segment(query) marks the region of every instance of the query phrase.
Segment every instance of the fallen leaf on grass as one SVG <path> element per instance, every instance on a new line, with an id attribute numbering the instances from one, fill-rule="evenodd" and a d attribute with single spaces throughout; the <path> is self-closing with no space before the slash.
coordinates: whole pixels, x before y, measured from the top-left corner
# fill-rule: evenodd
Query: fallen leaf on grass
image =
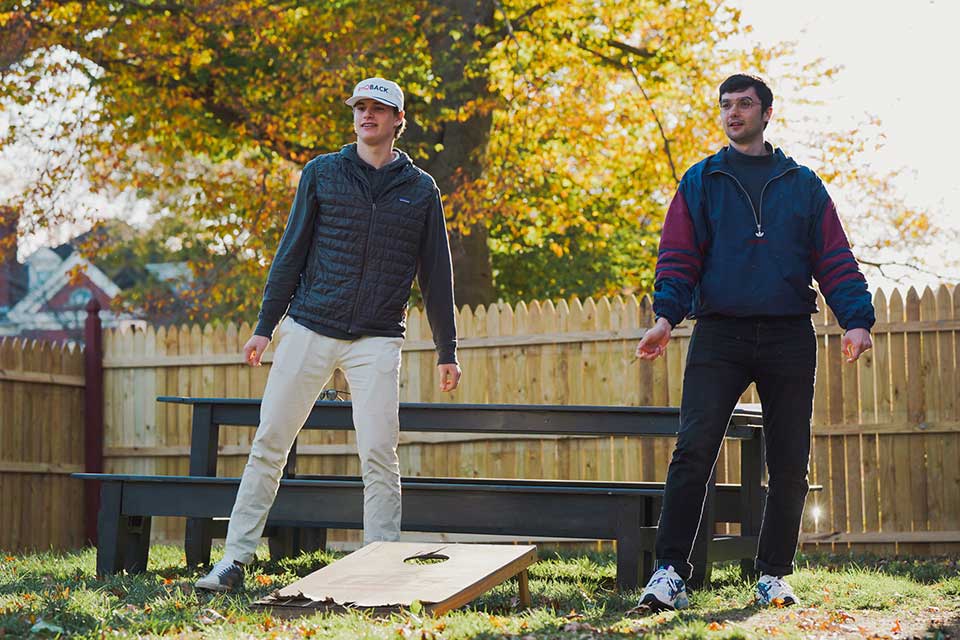
<path id="1" fill-rule="evenodd" d="M 832 619 L 836 622 L 841 623 L 852 622 L 856 620 L 853 616 L 842 610 L 836 610 L 830 613 Z"/>

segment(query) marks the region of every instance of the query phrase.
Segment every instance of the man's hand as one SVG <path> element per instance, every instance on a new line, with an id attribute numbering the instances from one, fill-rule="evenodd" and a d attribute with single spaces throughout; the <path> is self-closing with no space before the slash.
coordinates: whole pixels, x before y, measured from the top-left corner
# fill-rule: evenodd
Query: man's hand
<path id="1" fill-rule="evenodd" d="M 668 343 L 670 341 L 672 328 L 669 322 L 664 318 L 658 318 L 654 326 L 650 329 L 646 331 L 643 337 L 640 341 L 636 350 L 636 356 L 643 360 L 654 360 L 664 354 Z"/>
<path id="2" fill-rule="evenodd" d="M 265 336 L 253 335 L 243 347 L 244 361 L 252 367 L 257 367 L 261 366 L 261 359 L 264 352 L 271 340 Z"/>
<path id="3" fill-rule="evenodd" d="M 843 336 L 841 343 L 841 350 L 843 355 L 848 363 L 855 362 L 862 353 L 872 348 L 872 341 L 868 330 L 861 328 L 855 328 L 847 331 Z"/>
<path id="4" fill-rule="evenodd" d="M 456 364 L 439 364 L 438 369 L 439 377 L 440 381 L 439 385 L 440 391 L 447 392 L 455 390 L 459 383 L 462 373 L 460 367 Z"/>

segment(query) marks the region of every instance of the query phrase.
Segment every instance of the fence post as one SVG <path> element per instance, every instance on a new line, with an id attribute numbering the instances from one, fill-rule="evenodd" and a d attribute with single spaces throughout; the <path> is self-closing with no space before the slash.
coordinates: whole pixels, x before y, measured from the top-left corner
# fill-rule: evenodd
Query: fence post
<path id="1" fill-rule="evenodd" d="M 101 307 L 95 296 L 87 303 L 84 336 L 84 366 L 85 378 L 84 445 L 85 471 L 89 473 L 103 473 L 103 355 L 102 326 L 99 314 Z M 96 544 L 100 486 L 100 482 L 85 482 L 84 507 L 85 520 L 84 525 L 85 537 L 88 544 Z"/>

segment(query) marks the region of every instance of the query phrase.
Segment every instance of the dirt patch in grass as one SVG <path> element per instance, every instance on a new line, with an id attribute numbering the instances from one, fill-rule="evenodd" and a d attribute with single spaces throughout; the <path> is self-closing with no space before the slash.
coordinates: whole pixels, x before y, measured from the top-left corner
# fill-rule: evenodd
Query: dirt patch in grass
<path id="1" fill-rule="evenodd" d="M 799 634 L 808 638 L 853 639 L 888 639 L 895 640 L 909 638 L 960 638 L 960 614 L 955 606 L 948 611 L 933 606 L 921 611 L 909 610 L 845 610 L 841 609 L 793 607 L 777 609 L 745 610 L 746 617 L 735 616 L 711 621 L 711 630 L 742 628 L 771 637 Z"/>

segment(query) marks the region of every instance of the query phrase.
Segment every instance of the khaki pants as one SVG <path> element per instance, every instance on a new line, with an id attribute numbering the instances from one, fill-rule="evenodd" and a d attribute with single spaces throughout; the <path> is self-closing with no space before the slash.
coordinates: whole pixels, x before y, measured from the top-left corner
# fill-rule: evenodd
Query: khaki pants
<path id="1" fill-rule="evenodd" d="M 338 340 L 321 335 L 286 317 L 278 330 L 279 341 L 264 393 L 259 424 L 230 519 L 224 557 L 244 563 L 251 562 L 277 492 L 282 471 L 293 443 L 324 386 L 338 366 L 344 371 L 350 387 L 354 423 L 364 485 L 364 543 L 398 540 L 400 534 L 401 494 L 397 448 L 399 432 L 398 405 L 402 338 L 364 337 L 354 341 Z"/>

